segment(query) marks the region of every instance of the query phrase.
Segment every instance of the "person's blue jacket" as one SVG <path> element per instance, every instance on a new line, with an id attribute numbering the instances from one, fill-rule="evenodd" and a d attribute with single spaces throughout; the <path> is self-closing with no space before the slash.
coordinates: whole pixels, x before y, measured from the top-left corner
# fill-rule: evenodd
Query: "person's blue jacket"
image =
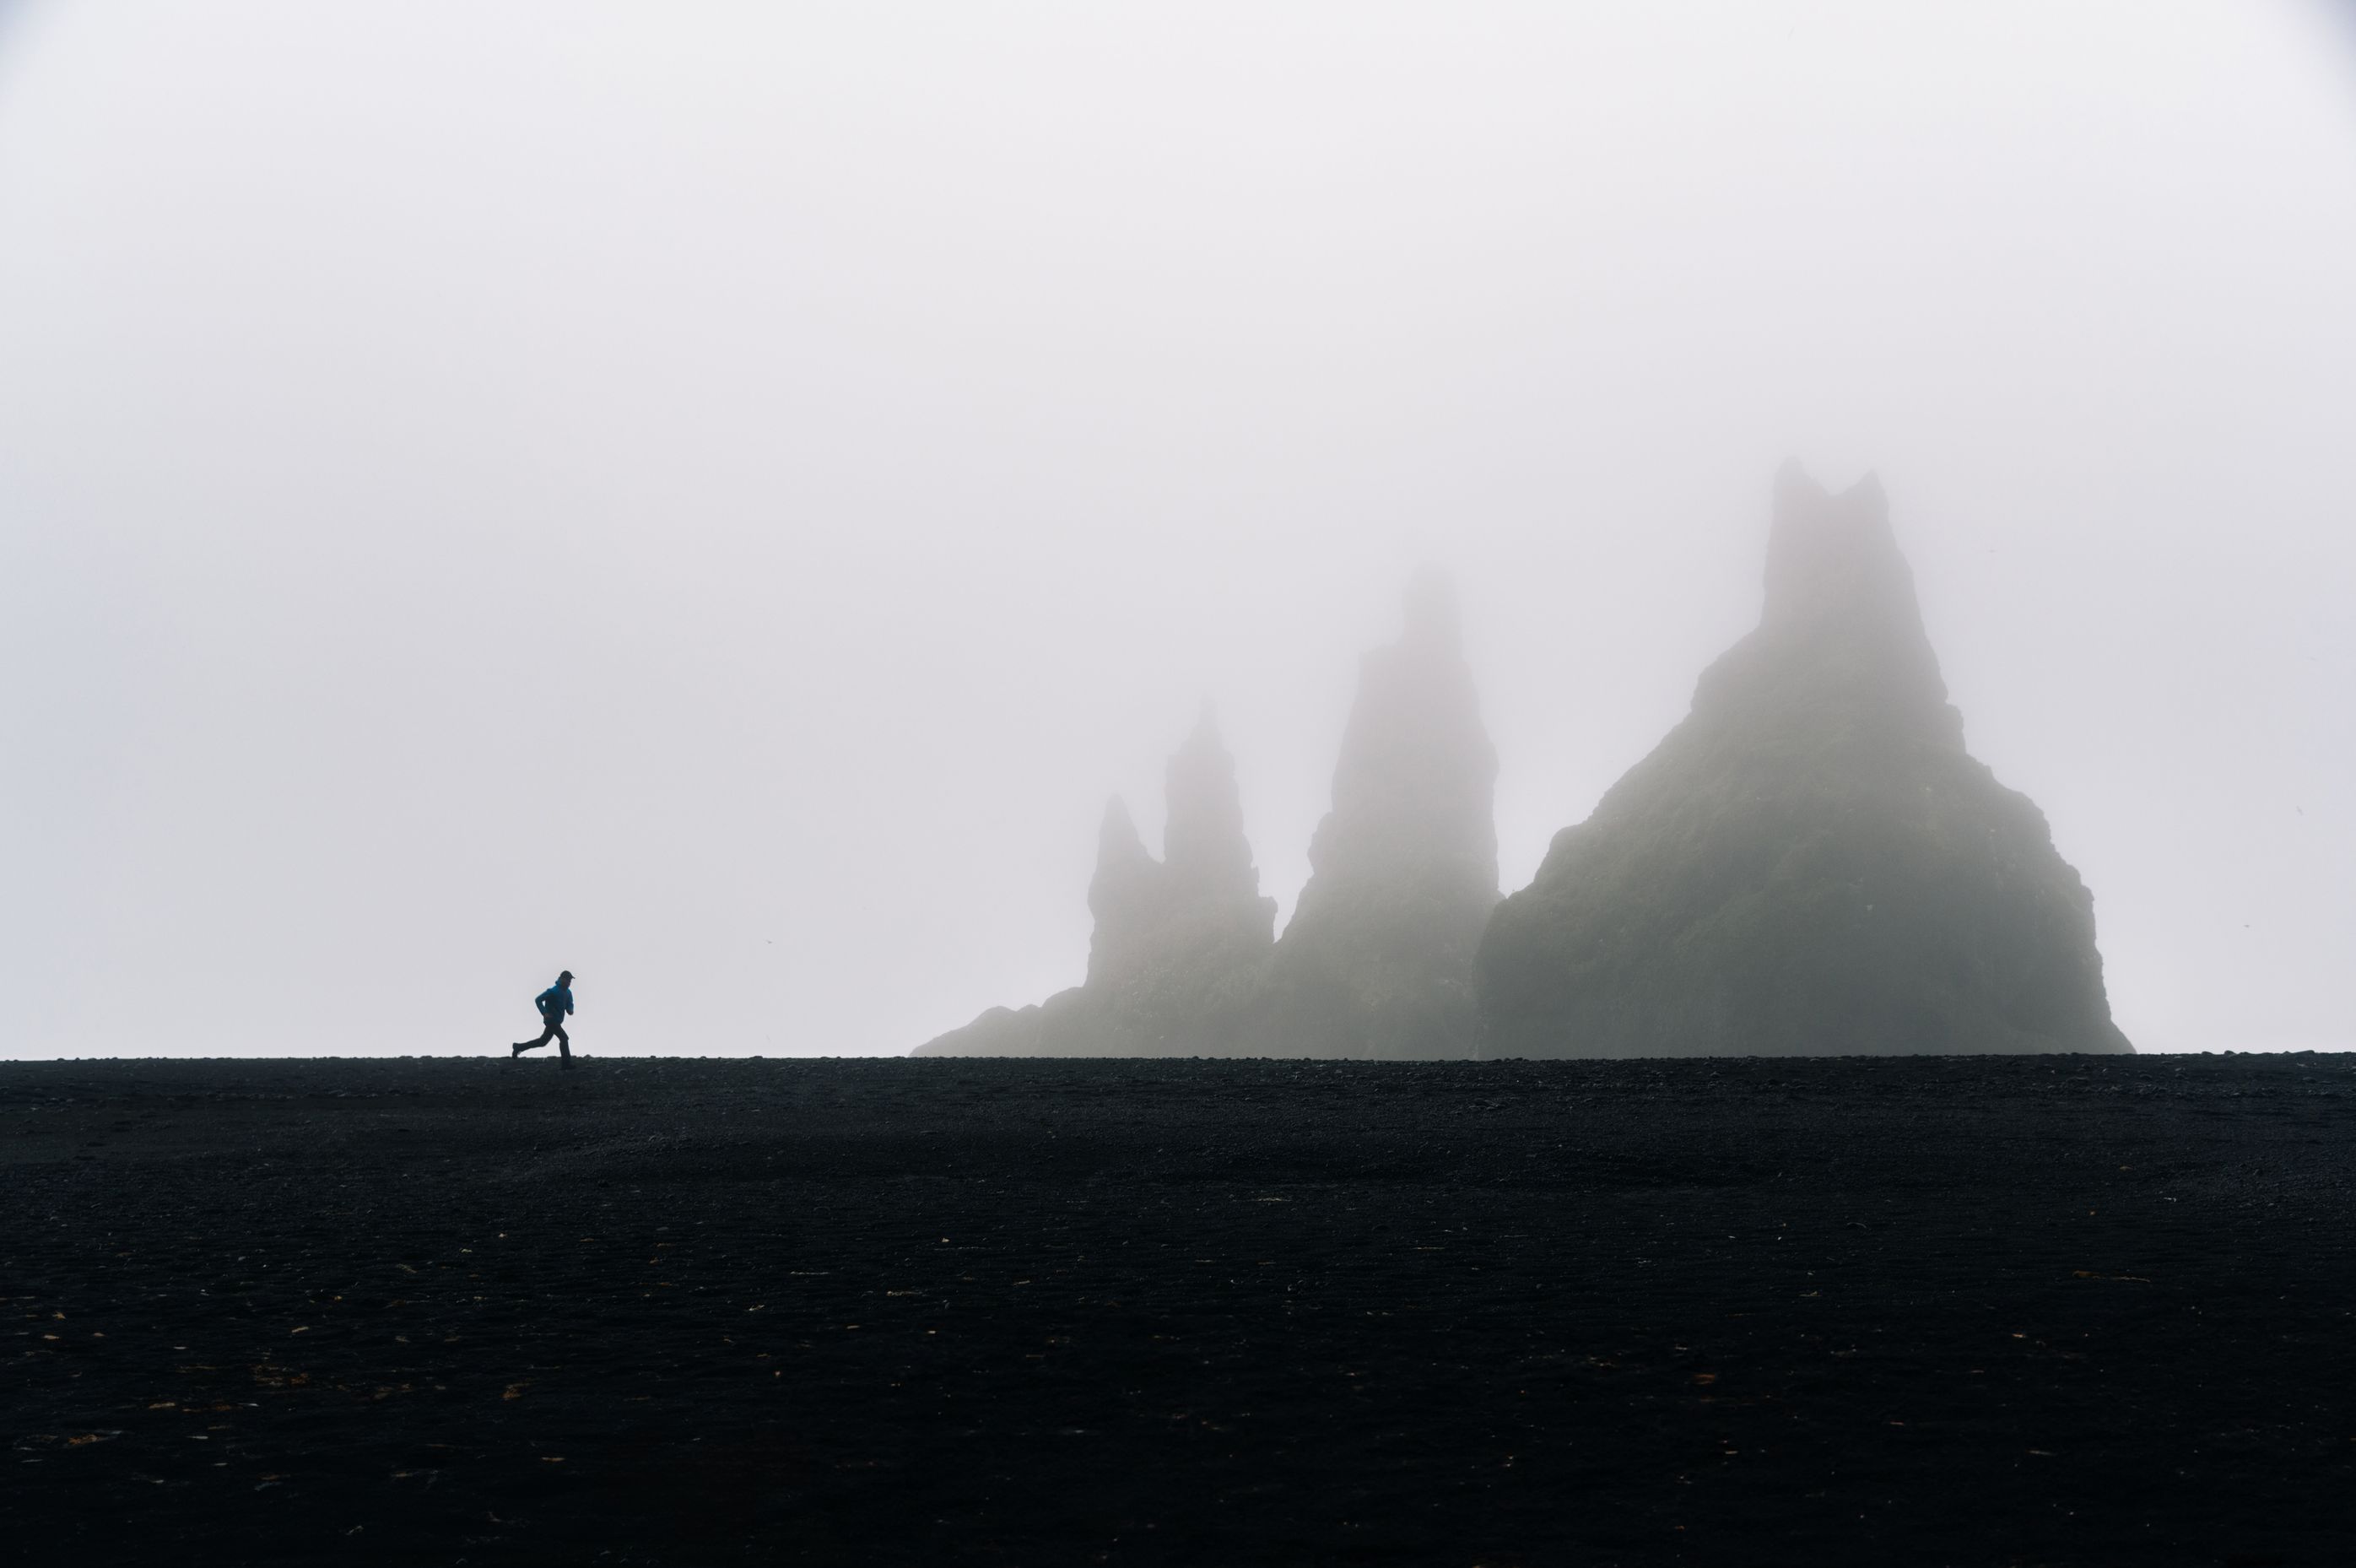
<path id="1" fill-rule="evenodd" d="M 534 1001 L 542 1016 L 552 1020 L 570 1015 L 574 1011 L 573 996 L 569 987 L 560 982 L 541 993 Z"/>

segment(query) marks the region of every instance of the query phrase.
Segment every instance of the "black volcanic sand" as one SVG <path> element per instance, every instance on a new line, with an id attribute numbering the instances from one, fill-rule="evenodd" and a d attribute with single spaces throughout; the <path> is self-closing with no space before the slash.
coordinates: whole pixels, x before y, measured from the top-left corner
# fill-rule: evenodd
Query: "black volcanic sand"
<path id="1" fill-rule="evenodd" d="M 1497 1063 L 583 1061 L 132 1062 L 0 1065 L 0 1154 L 7 1181 L 0 1287 L 13 1325 L 0 1522 L 19 1562 L 123 1562 L 1296 1563 L 2344 1563 L 2356 1557 L 2355 1061 L 2311 1057 Z"/>

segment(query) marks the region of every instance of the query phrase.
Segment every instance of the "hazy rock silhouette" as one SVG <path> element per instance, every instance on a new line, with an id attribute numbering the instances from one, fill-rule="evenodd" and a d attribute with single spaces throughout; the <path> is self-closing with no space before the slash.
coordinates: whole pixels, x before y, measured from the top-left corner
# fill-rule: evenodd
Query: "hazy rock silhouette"
<path id="1" fill-rule="evenodd" d="M 2108 1015 L 2089 890 L 2054 849 L 2042 813 L 1967 754 L 1875 478 L 1834 497 L 1789 464 L 1776 480 L 1761 624 L 1701 676 L 1689 716 L 1606 794 L 1588 822 L 1558 833 L 1534 882 L 1499 906 L 1479 951 L 1483 1055 L 1503 1057 L 2130 1050 Z"/>
<path id="2" fill-rule="evenodd" d="M 1121 800 L 1110 801 L 1099 834 L 1098 862 L 1088 893 L 1095 926 L 1086 982 L 1033 1007 L 991 1009 L 968 1026 L 919 1047 L 919 1055 L 1231 1055 L 1243 1016 L 1272 949 L 1275 901 L 1262 897 L 1243 822 L 1233 758 L 1222 743 L 1208 706 L 1167 766 L 1164 858 L 1151 858 Z"/>
<path id="3" fill-rule="evenodd" d="M 1443 576 L 1427 570 L 1409 588 L 1400 639 L 1365 655 L 1334 775 L 1333 806 L 1311 842 L 1312 875 L 1274 954 L 1247 1035 L 1255 1054 L 1394 1058 L 1468 1057 L 1474 1053 L 1474 958 L 1483 929 L 1499 898 L 1494 796 L 1497 765 L 1462 649 L 1453 590 Z"/>
<path id="4" fill-rule="evenodd" d="M 1149 853 L 1122 799 L 1109 799 L 1099 831 L 1097 865 L 1088 889 L 1088 905 L 1094 924 L 1086 984 L 1102 987 L 1117 984 L 1148 962 L 1153 950 L 1152 940 L 1165 914 L 1163 868 Z"/>
<path id="5" fill-rule="evenodd" d="M 1034 1007 L 995 1010 L 921 1048 L 925 1054 L 1468 1057 L 1474 1053 L 1474 954 L 1498 893 L 1493 801 L 1496 765 L 1465 659 L 1452 592 L 1442 576 L 1427 571 L 1409 588 L 1400 639 L 1365 655 L 1334 776 L 1333 807 L 1312 840 L 1312 875 L 1281 942 L 1271 945 L 1274 901 L 1262 897 L 1243 824 L 1234 767 L 1208 711 L 1167 767 L 1164 858 L 1154 860 L 1119 799 L 1108 804 L 1088 900 L 1095 920 L 1087 982 Z"/>

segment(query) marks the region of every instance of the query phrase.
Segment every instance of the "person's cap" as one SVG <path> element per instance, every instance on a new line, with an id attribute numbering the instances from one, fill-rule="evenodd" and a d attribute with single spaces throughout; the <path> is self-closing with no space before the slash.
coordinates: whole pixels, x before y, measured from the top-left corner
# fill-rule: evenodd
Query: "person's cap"
<path id="1" fill-rule="evenodd" d="M 562 981 L 568 981 L 573 977 L 573 972 L 568 970 L 561 972 L 559 978 Z"/>

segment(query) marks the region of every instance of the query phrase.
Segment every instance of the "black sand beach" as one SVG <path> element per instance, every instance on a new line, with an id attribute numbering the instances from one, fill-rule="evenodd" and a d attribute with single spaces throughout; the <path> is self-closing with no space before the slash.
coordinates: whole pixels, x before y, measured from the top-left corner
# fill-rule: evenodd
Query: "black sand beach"
<path id="1" fill-rule="evenodd" d="M 2240 1057 L 1444 1064 L 671 1060 L 142 1062 L 0 1065 L 0 1287 L 12 1327 L 0 1522 L 22 1562 L 1301 1563 L 2341 1563 L 2356 1555 L 2356 1060 Z"/>

